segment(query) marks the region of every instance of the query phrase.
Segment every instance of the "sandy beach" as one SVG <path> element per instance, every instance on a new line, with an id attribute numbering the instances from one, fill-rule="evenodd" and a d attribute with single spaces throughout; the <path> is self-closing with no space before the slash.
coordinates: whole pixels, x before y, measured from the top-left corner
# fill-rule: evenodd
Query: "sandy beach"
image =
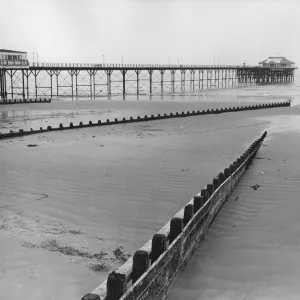
<path id="1" fill-rule="evenodd" d="M 119 126 L 102 128 L 88 128 L 74 131 L 49 133 L 17 139 L 1 141 L 0 154 L 3 171 L 1 175 L 1 244 L 6 246 L 1 251 L 1 264 L 2 268 L 0 286 L 1 293 L 11 299 L 17 299 L 21 294 L 35 300 L 46 294 L 50 300 L 60 296 L 66 299 L 78 298 L 98 285 L 107 275 L 109 270 L 118 266 L 174 215 L 182 206 L 246 148 L 249 143 L 261 133 L 266 126 L 266 122 L 252 119 L 258 115 L 250 111 L 238 114 L 232 113 L 221 115 L 175 119 L 139 124 L 127 124 Z M 37 144 L 37 147 L 27 147 L 31 144 Z"/>
<path id="2" fill-rule="evenodd" d="M 298 66 L 300 59 L 300 0 L 256 1 L 217 0 L 213 1 L 177 0 L 56 1 L 50 0 L 0 1 L 0 174 L 0 300 L 76 300 L 93 297 L 141 300 L 227 300 L 300 300 L 300 70 Z"/>
<path id="3" fill-rule="evenodd" d="M 300 161 L 299 150 L 299 107 L 295 108 L 297 112 L 296 116 L 286 115 L 275 117 L 258 118 L 271 121 L 272 125 L 268 126 L 268 137 L 259 151 L 255 160 L 222 210 L 209 230 L 204 242 L 200 246 L 184 271 L 179 276 L 167 299 L 174 300 L 185 298 L 190 300 L 211 299 L 299 299 L 300 290 L 298 280 L 300 273 L 300 266 L 298 258 L 299 251 L 300 223 L 298 212 L 300 208 L 298 196 L 300 192 L 299 181 L 299 166 Z"/>
<path id="4" fill-rule="evenodd" d="M 1 140 L 0 145 L 0 162 L 3 171 L 0 176 L 0 291 L 4 298 L 18 299 L 22 296 L 29 299 L 79 299 L 84 294 L 91 291 L 105 279 L 109 271 L 118 267 L 141 246 L 185 204 L 243 151 L 256 138 L 267 128 L 279 129 L 290 124 L 281 119 L 286 115 L 295 117 L 299 112 L 299 108 L 295 107 L 211 115 L 105 127 L 97 127 L 61 132 L 51 132 L 13 139 Z M 112 117 L 125 116 L 187 110 L 232 106 L 240 101 L 237 97 L 234 101 L 190 102 L 123 102 L 87 104 L 97 106 L 100 110 L 114 108 L 108 115 Z M 81 105 L 86 108 L 85 103 L 64 102 L 59 104 L 52 103 L 52 113 L 56 106 Z M 17 119 L 12 119 L 12 126 L 17 126 Z M 251 98 L 247 103 L 252 104 L 258 102 Z M 47 109 L 39 106 L 40 112 Z M 39 122 L 33 117 L 31 121 Z"/>

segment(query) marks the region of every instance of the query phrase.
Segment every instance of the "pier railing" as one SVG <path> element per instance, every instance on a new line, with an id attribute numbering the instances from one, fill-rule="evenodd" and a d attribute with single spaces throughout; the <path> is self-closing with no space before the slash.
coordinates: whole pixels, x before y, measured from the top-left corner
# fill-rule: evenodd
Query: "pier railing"
<path id="1" fill-rule="evenodd" d="M 170 69 L 175 68 L 173 69 L 182 68 L 200 68 L 198 69 L 207 68 L 232 68 L 236 69 L 241 68 L 264 68 L 268 69 L 271 68 L 266 66 L 250 65 L 203 65 L 169 64 L 107 64 L 85 63 L 58 63 L 37 62 L 33 63 L 29 63 L 29 67 L 41 67 L 45 68 L 49 67 L 62 68 L 166 68 Z M 271 67 L 274 68 L 282 69 L 285 68 L 287 69 L 292 68 L 297 68 L 295 64 L 294 66 L 280 67 Z M 1 65 L 1 60 L 0 63 Z"/>

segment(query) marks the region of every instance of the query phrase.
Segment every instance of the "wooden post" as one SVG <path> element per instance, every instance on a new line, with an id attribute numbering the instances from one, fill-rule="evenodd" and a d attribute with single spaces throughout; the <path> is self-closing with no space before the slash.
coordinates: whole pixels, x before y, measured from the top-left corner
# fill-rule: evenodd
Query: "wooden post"
<path id="1" fill-rule="evenodd" d="M 204 203 L 208 200 L 208 196 L 207 189 L 201 189 L 201 196 L 203 196 L 204 202 Z"/>
<path id="2" fill-rule="evenodd" d="M 163 234 L 158 234 L 158 233 L 153 236 L 152 241 L 151 260 L 152 265 L 159 257 L 162 254 L 166 251 L 166 236 Z"/>
<path id="3" fill-rule="evenodd" d="M 183 223 L 183 219 L 176 217 L 175 217 L 171 219 L 170 226 L 169 243 L 170 244 L 175 240 L 182 231 L 184 226 Z"/>
<path id="4" fill-rule="evenodd" d="M 148 251 L 141 250 L 137 250 L 139 251 L 136 251 L 133 257 L 132 277 L 132 284 L 134 284 L 145 272 L 149 267 L 150 265 L 149 256 L 147 252 Z"/>
<path id="5" fill-rule="evenodd" d="M 193 216 L 194 214 L 194 208 L 193 204 L 187 204 L 184 209 L 184 214 L 183 223 L 185 227 L 186 225 L 190 220 Z"/>
<path id="6" fill-rule="evenodd" d="M 218 177 L 215 177 L 213 180 L 213 189 L 215 190 L 219 187 L 220 183 L 220 181 Z"/>
<path id="7" fill-rule="evenodd" d="M 119 300 L 126 291 L 127 289 L 127 283 L 125 274 L 123 274 L 117 273 L 113 271 L 113 272 L 109 274 L 107 281 L 107 300 Z"/>
<path id="8" fill-rule="evenodd" d="M 220 172 L 218 176 L 220 183 L 221 185 L 225 180 L 226 179 L 224 174 L 221 172 Z"/>
<path id="9" fill-rule="evenodd" d="M 213 193 L 214 192 L 214 188 L 213 184 L 207 184 L 207 188 L 208 198 L 210 198 L 210 197 Z"/>
<path id="10" fill-rule="evenodd" d="M 194 196 L 194 213 L 196 213 L 204 204 L 204 197 L 202 196 Z"/>
<path id="11" fill-rule="evenodd" d="M 81 300 L 101 300 L 99 295 L 94 294 L 90 293 L 86 294 L 83 298 L 82 296 Z"/>
<path id="12" fill-rule="evenodd" d="M 231 175 L 232 174 L 234 173 L 236 169 L 234 165 L 232 163 L 229 167 Z"/>

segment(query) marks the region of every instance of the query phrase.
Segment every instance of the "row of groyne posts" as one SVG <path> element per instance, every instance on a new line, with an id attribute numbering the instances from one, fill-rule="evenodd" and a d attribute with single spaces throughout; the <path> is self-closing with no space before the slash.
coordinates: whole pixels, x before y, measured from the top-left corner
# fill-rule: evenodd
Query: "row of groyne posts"
<path id="1" fill-rule="evenodd" d="M 88 67 L 68 66 L 32 66 L 25 68 L 0 68 L 0 99 L 4 100 L 18 98 L 24 99 L 44 97 L 89 97 L 93 98 L 97 97 L 119 95 L 133 94 L 137 95 L 144 94 L 161 94 L 181 92 L 189 92 L 206 89 L 219 88 L 224 88 L 257 84 L 285 83 L 294 82 L 294 68 L 271 69 L 271 68 L 252 66 L 253 67 L 239 66 L 214 66 L 204 67 L 194 66 L 130 65 L 126 66 L 118 65 L 111 65 L 108 67 L 100 67 L 92 66 Z"/>
<path id="2" fill-rule="evenodd" d="M 252 143 L 244 153 L 231 164 L 221 172 L 199 193 L 192 199 L 162 228 L 124 264 L 117 270 L 111 272 L 106 280 L 90 293 L 83 296 L 81 300 L 132 300 L 136 299 L 153 300 L 153 299 L 160 300 L 166 299 L 168 293 L 174 284 L 178 274 L 184 268 L 196 249 L 198 245 L 203 239 L 210 225 L 214 220 L 222 206 L 226 202 L 238 183 L 251 162 L 267 134 L 265 131 L 259 138 Z"/>
<path id="3" fill-rule="evenodd" d="M 100 120 L 94 123 L 90 120 L 86 125 L 81 122 L 77 125 L 72 123 L 72 122 L 68 125 L 63 125 L 61 122 L 58 127 L 47 126 L 46 128 L 41 127 L 37 129 L 30 128 L 30 130 L 26 130 L 20 129 L 17 131 L 10 130 L 10 132 L 6 133 L 0 133 L 0 140 L 3 139 L 18 137 L 27 135 L 38 134 L 43 132 L 47 132 L 67 130 L 77 129 L 90 127 L 101 126 L 108 126 L 112 125 L 132 123 L 141 122 L 147 122 L 166 119 L 177 118 L 206 115 L 226 113 L 234 112 L 238 112 L 250 110 L 267 109 L 271 108 L 288 107 L 291 105 L 291 101 L 286 101 L 282 102 L 253 105 L 224 108 L 210 109 L 199 111 L 201 110 L 195 111 L 196 110 L 179 113 L 179 112 L 174 113 L 153 115 L 149 116 L 145 115 L 144 117 L 137 116 L 136 118 L 131 117 L 128 119 L 124 118 L 120 119 L 114 118 L 116 119 L 112 121 L 108 119 L 104 123 Z"/>

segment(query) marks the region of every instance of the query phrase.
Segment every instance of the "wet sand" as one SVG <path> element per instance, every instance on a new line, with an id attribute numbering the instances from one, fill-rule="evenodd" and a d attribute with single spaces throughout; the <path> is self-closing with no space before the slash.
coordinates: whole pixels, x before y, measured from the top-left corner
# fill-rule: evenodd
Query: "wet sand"
<path id="1" fill-rule="evenodd" d="M 0 176 L 0 233 L 0 289 L 2 297 L 13 300 L 22 297 L 30 299 L 79 299 L 84 293 L 89 292 L 102 282 L 110 270 L 119 266 L 140 247 L 184 205 L 245 149 L 268 126 L 269 121 L 254 119 L 260 116 L 270 116 L 289 112 L 291 108 L 275 109 L 155 121 L 136 124 L 123 124 L 119 126 L 86 128 L 78 130 L 59 132 L 51 132 L 0 142 L 0 162 L 2 171 Z M 29 144 L 38 146 L 28 148 Z"/>
<path id="2" fill-rule="evenodd" d="M 300 269 L 299 257 L 300 241 L 300 222 L 299 213 L 300 207 L 299 196 L 300 192 L 299 179 L 300 157 L 299 153 L 300 139 L 299 107 L 295 107 L 291 115 L 257 117 L 257 119 L 271 122 L 268 126 L 268 136 L 252 165 L 241 181 L 229 200 L 223 207 L 220 213 L 209 230 L 205 240 L 199 247 L 183 272 L 179 276 L 167 299 L 173 300 L 182 299 L 196 300 L 205 299 L 231 299 L 299 299 L 300 291 L 299 285 Z"/>
<path id="3" fill-rule="evenodd" d="M 294 96 L 286 96 L 286 90 L 289 85 L 280 85 L 278 86 L 272 86 L 269 93 L 269 86 L 250 86 L 246 88 L 240 88 L 208 90 L 193 94 L 181 95 L 147 96 L 126 96 L 125 100 L 121 97 L 114 97 L 109 100 L 105 99 L 88 100 L 54 99 L 52 103 L 39 103 L 4 105 L 0 105 L 0 132 L 5 133 L 11 130 L 18 130 L 21 128 L 25 130 L 36 129 L 49 126 L 58 127 L 60 123 L 67 126 L 71 121 L 75 124 L 79 124 L 79 122 L 87 123 L 90 121 L 97 122 L 98 120 L 105 121 L 108 119 L 134 117 L 155 114 L 172 113 L 186 111 L 221 108 L 283 101 L 292 100 L 297 100 L 298 98 Z M 289 95 L 294 95 L 290 91 Z"/>

